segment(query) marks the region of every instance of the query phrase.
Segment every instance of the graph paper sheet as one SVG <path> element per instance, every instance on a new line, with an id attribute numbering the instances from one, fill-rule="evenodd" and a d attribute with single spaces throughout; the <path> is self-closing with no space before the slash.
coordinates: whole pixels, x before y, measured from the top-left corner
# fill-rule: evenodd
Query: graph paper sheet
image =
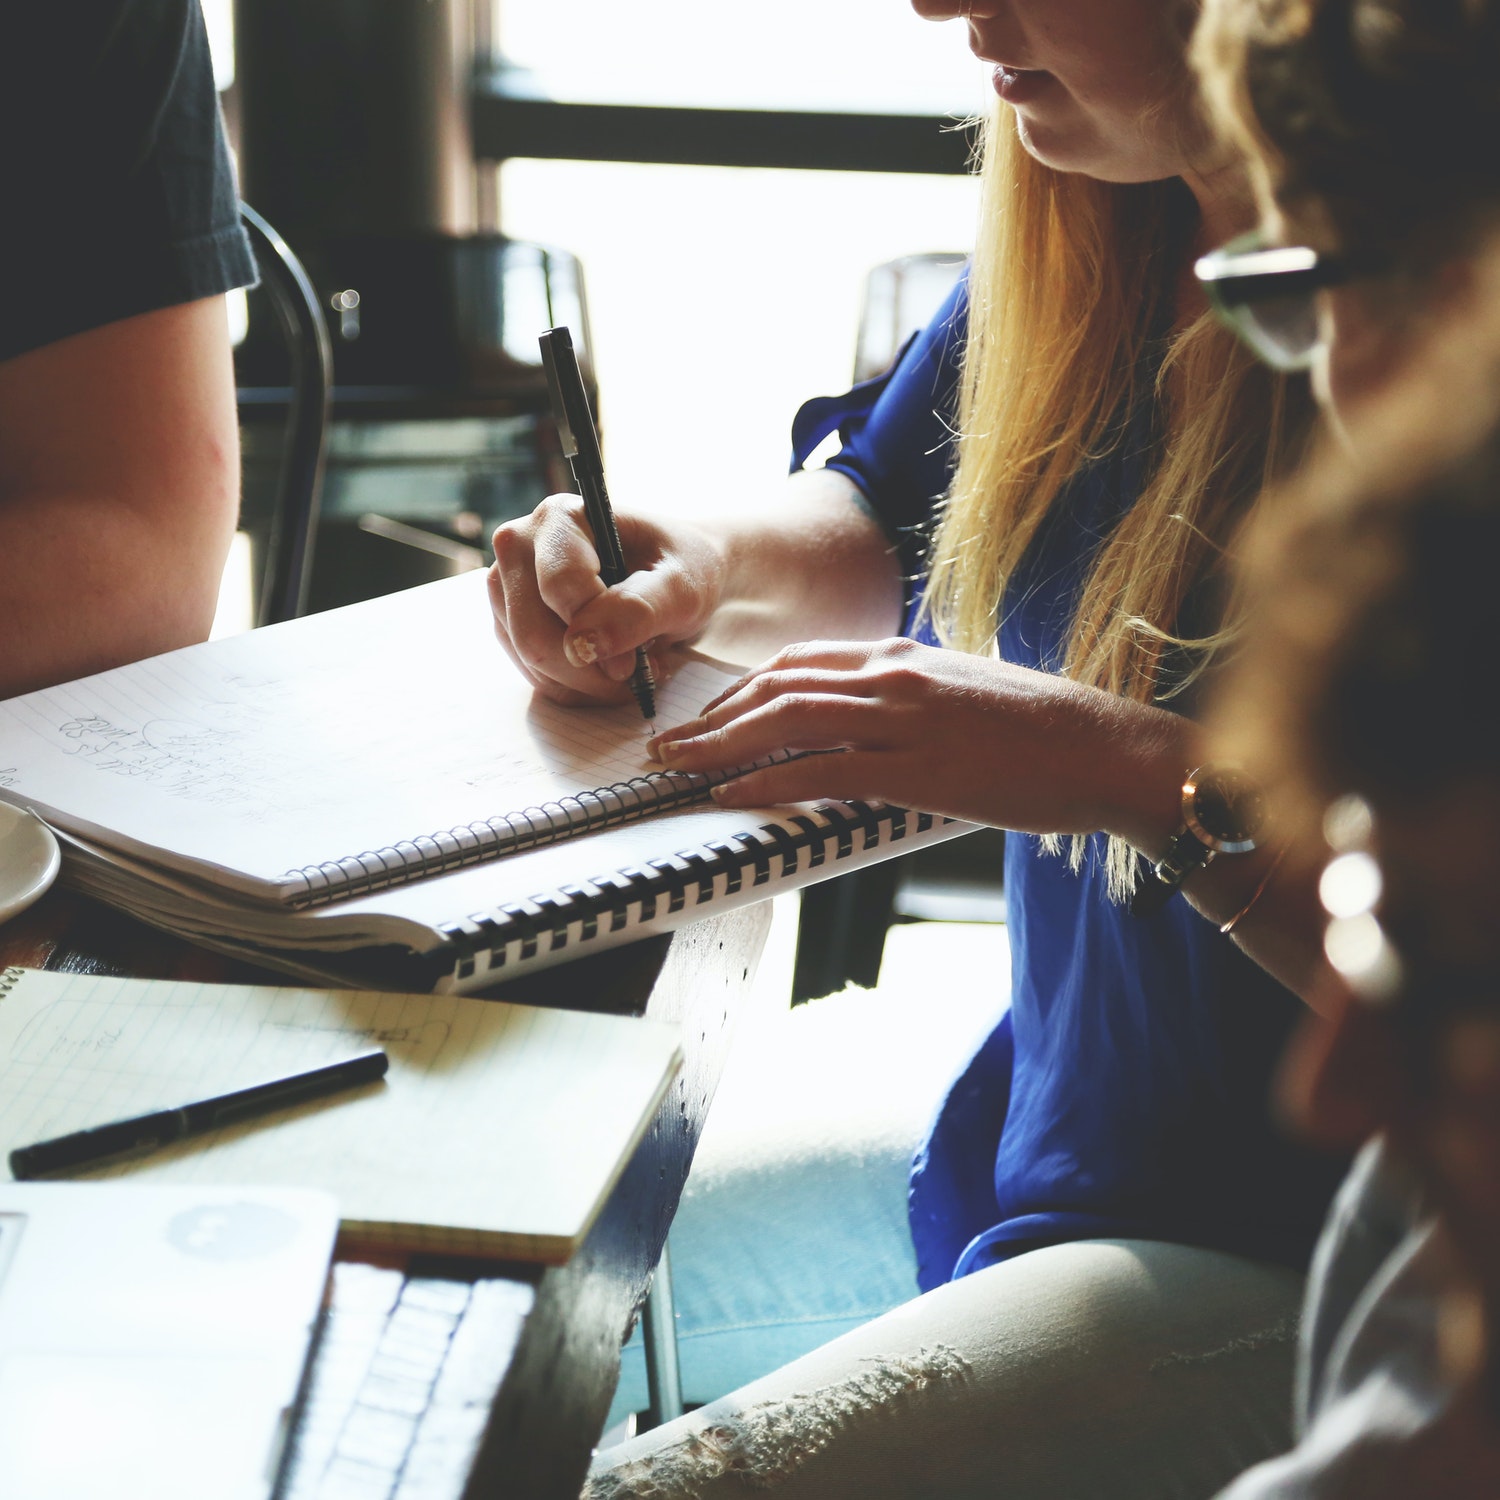
<path id="1" fill-rule="evenodd" d="M 245 1122 L 79 1175 L 181 1183 L 302 1186 L 328 1190 L 339 1200 L 345 1233 L 363 1242 L 393 1247 L 562 1262 L 581 1241 L 681 1064 L 675 1031 L 659 1023 L 450 997 L 143 981 L 9 969 L 0 974 L 0 1151 L 309 1069 L 378 1044 L 391 1058 L 387 1080 Z"/>

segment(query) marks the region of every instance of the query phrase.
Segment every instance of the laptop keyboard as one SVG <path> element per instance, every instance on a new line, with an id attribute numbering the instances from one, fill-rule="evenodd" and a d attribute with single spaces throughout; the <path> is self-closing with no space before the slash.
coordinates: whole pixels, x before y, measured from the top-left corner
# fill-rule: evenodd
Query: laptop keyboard
<path id="1" fill-rule="evenodd" d="M 334 1266 L 330 1306 L 310 1370 L 307 1393 L 278 1492 L 280 1500 L 458 1500 L 480 1441 L 493 1399 L 510 1362 L 535 1294 L 530 1285 L 502 1279 L 465 1280 L 406 1276 L 403 1272 L 341 1261 Z"/>

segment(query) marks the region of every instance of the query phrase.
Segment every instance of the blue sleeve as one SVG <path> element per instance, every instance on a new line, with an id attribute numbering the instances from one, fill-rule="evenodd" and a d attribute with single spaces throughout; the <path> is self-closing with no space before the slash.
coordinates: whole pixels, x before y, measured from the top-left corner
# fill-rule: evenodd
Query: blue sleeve
<path id="1" fill-rule="evenodd" d="M 836 430 L 843 446 L 826 466 L 850 477 L 898 550 L 905 577 L 914 579 L 920 571 L 928 525 L 936 504 L 946 492 L 952 472 L 959 369 L 967 320 L 967 277 L 965 273 L 927 328 L 908 341 L 889 372 L 840 396 L 816 398 L 801 407 L 793 423 L 793 470 L 801 467 L 815 448 Z"/>

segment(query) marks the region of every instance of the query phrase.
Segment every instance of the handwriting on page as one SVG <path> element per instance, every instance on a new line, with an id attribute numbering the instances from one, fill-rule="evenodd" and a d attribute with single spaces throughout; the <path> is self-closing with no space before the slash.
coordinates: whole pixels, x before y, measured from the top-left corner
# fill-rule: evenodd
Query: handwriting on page
<path id="1" fill-rule="evenodd" d="M 232 730 L 203 723 L 165 719 L 125 725 L 97 713 L 62 722 L 56 729 L 65 751 L 98 773 L 149 782 L 174 795 L 228 808 L 257 800 L 250 789 L 265 767 L 243 752 Z"/>
<path id="2" fill-rule="evenodd" d="M 0 704 L 9 763 L 19 766 L 14 790 L 128 837 L 274 880 L 284 871 L 400 844 L 649 773 L 645 727 L 634 704 L 595 709 L 565 708 L 536 697 L 493 640 L 481 576 L 299 621 L 284 631 L 259 631 L 152 659 Z M 663 725 L 689 719 L 730 679 L 727 671 L 695 658 L 660 694 Z M 11 744 L 36 750 L 33 758 L 9 754 Z"/>
<path id="3" fill-rule="evenodd" d="M 204 701 L 204 696 L 229 690 L 234 684 L 201 682 L 193 703 L 197 717 L 139 718 L 125 702 L 116 714 L 88 713 L 64 719 L 53 728 L 59 750 L 101 775 L 145 782 L 173 797 L 254 813 L 269 802 L 283 810 L 300 805 L 310 788 L 300 767 L 291 776 L 281 741 L 281 709 L 307 714 L 320 703 L 330 704 L 322 726 L 331 733 L 320 749 L 320 772 L 355 767 L 378 752 L 383 774 L 394 771 L 395 779 L 430 779 L 434 731 L 416 718 L 377 728 L 357 713 L 340 711 L 336 683 L 304 680 L 259 684 L 252 696 Z M 528 712 L 527 753 L 518 753 L 515 745 L 487 738 L 482 746 L 455 739 L 448 758 L 453 775 L 470 787 L 535 784 L 540 795 L 573 788 L 575 772 L 587 767 L 613 781 L 643 774 L 654 768 L 643 753 L 637 709 L 565 710 L 538 699 Z M 684 696 L 680 684 L 676 695 L 663 695 L 663 722 L 671 722 L 669 708 L 687 718 L 702 704 L 702 690 Z M 619 729 L 622 716 L 628 733 L 622 744 Z"/>

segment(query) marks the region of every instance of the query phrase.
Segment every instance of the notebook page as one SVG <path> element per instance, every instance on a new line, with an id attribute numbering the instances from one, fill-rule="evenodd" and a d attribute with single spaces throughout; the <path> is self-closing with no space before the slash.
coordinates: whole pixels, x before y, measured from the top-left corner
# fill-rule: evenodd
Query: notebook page
<path id="1" fill-rule="evenodd" d="M 35 804 L 62 826 L 165 864 L 194 860 L 262 882 L 278 882 L 286 872 L 401 844 L 657 770 L 645 755 L 646 728 L 634 703 L 606 709 L 565 709 L 536 698 L 494 639 L 483 573 L 477 572 L 364 604 L 190 648 L 0 703 L 0 786 L 9 800 Z M 735 674 L 697 658 L 661 687 L 658 722 L 664 727 L 694 716 Z"/>
<path id="2" fill-rule="evenodd" d="M 390 1055 L 388 1079 L 176 1144 L 148 1156 L 78 1175 L 192 1183 L 275 1184 L 322 1188 L 339 1198 L 343 1221 L 403 1248 L 425 1247 L 556 1260 L 583 1235 L 681 1063 L 674 1029 L 647 1021 L 456 998 L 142 981 L 25 971 L 7 996 L 0 984 L 0 1161 L 16 1146 L 326 1064 L 378 1044 Z"/>

